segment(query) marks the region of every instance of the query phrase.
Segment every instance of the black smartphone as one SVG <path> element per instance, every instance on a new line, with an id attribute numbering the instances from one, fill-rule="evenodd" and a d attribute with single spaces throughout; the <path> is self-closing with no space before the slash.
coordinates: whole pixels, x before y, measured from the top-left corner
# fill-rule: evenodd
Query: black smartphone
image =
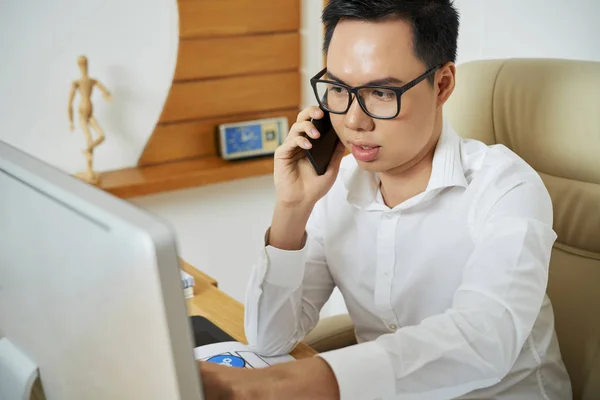
<path id="1" fill-rule="evenodd" d="M 336 147 L 339 139 L 332 125 L 329 112 L 323 110 L 324 116 L 320 119 L 312 119 L 311 121 L 320 134 L 319 139 L 314 139 L 307 136 L 312 145 L 312 149 L 305 150 L 307 156 L 318 175 L 323 175 L 326 171 Z"/>

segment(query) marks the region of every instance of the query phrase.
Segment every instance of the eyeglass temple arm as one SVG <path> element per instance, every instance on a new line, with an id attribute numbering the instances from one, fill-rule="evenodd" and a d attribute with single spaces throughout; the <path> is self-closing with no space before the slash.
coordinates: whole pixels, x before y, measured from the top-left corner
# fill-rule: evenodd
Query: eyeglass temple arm
<path id="1" fill-rule="evenodd" d="M 437 67 L 432 68 L 424 74 L 418 78 L 402 87 L 402 91 L 405 92 L 418 84 L 429 77 L 437 71 L 440 67 L 441 66 L 437 66 Z"/>

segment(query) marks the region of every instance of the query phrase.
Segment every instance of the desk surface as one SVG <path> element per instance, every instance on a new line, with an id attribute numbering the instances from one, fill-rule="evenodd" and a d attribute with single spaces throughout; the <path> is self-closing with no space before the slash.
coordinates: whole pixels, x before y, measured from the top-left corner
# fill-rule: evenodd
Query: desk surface
<path id="1" fill-rule="evenodd" d="M 195 277 L 194 297 L 187 300 L 188 313 L 190 316 L 199 315 L 208 319 L 231 336 L 236 340 L 243 343 L 247 343 L 244 331 L 244 309 L 243 305 L 217 288 L 217 281 L 207 275 L 202 273 L 186 262 L 182 261 L 182 269 L 191 275 Z M 317 352 L 305 344 L 299 344 L 290 354 L 297 359 L 307 358 L 314 356 Z"/>

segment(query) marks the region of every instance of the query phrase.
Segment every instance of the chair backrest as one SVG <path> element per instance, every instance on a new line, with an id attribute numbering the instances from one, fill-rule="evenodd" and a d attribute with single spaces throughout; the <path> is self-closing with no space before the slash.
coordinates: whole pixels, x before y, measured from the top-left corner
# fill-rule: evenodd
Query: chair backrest
<path id="1" fill-rule="evenodd" d="M 575 399 L 600 400 L 600 63 L 570 60 L 540 59 L 481 60 L 463 64 L 457 68 L 457 82 L 455 91 L 445 108 L 445 114 L 460 135 L 480 140 L 489 144 L 500 143 L 511 149 L 531 165 L 541 176 L 552 198 L 554 210 L 554 229 L 558 235 L 551 259 L 548 292 L 554 308 L 556 329 L 563 359 L 571 377 Z"/>

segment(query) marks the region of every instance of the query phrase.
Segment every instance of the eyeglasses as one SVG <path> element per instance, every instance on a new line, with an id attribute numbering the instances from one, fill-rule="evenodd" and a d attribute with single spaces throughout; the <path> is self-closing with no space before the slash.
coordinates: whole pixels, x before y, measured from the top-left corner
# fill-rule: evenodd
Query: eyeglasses
<path id="1" fill-rule="evenodd" d="M 353 99 L 356 97 L 360 106 L 364 112 L 372 118 L 381 119 L 391 119 L 395 118 L 399 115 L 401 107 L 401 96 L 407 91 L 435 73 L 442 66 L 437 66 L 429 70 L 420 76 L 408 83 L 400 87 L 390 86 L 369 85 L 354 87 L 349 86 L 338 82 L 321 79 L 327 72 L 327 67 L 321 71 L 310 80 L 314 92 L 318 102 L 323 109 L 335 114 L 343 114 L 347 113 L 351 106 Z"/>

